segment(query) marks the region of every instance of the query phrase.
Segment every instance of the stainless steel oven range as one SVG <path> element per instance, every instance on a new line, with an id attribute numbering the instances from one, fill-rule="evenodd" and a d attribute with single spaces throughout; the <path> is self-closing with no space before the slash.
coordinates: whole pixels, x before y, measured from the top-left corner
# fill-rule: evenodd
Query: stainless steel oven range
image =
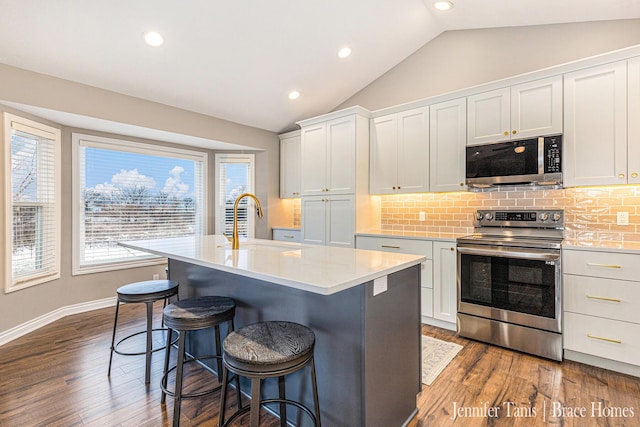
<path id="1" fill-rule="evenodd" d="M 457 239 L 457 269 L 458 303 L 457 328 L 459 335 L 555 360 L 562 360 L 561 283 L 561 248 L 564 226 L 564 212 L 560 210 L 477 210 L 473 235 Z"/>

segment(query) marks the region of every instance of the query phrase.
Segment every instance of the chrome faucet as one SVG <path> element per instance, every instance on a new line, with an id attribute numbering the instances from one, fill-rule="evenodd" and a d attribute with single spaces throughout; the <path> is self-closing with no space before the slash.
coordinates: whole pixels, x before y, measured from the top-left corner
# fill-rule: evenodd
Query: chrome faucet
<path id="1" fill-rule="evenodd" d="M 233 225 L 232 246 L 232 250 L 236 250 L 239 249 L 238 224 L 237 218 L 238 214 L 238 207 L 241 200 L 245 197 L 249 197 L 253 199 L 256 203 L 257 207 L 257 214 L 259 218 L 263 217 L 263 213 L 260 202 L 256 196 L 252 194 L 248 193 L 244 193 L 237 197 L 234 204 L 233 213 Z"/>

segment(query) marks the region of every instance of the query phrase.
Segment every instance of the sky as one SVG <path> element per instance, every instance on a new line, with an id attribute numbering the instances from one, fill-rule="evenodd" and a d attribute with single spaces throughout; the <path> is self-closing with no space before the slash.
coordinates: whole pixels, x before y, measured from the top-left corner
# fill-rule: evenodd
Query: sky
<path id="1" fill-rule="evenodd" d="M 101 191 L 108 191 L 130 185 L 146 186 L 154 194 L 161 191 L 174 193 L 177 197 L 193 197 L 195 169 L 194 161 L 163 157 L 86 147 L 85 152 L 85 187 Z M 226 189 L 227 197 L 237 186 L 246 186 L 247 176 L 245 164 L 227 164 L 227 176 Z"/>

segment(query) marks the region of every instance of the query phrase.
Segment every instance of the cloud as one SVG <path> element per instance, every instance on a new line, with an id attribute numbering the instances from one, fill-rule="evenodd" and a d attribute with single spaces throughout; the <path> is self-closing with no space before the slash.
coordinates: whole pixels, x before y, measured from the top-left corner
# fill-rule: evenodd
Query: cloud
<path id="1" fill-rule="evenodd" d="M 166 179 L 164 187 L 162 191 L 166 193 L 179 198 L 187 194 L 189 190 L 188 184 L 182 182 L 181 175 L 184 171 L 184 167 L 176 166 L 169 171 L 170 177 Z"/>
<path id="2" fill-rule="evenodd" d="M 155 179 L 139 173 L 137 169 L 127 170 L 121 169 L 120 172 L 113 175 L 110 183 L 97 184 L 94 188 L 95 190 L 105 192 L 112 192 L 123 188 L 134 187 L 144 187 L 150 190 L 156 187 L 156 183 Z"/>

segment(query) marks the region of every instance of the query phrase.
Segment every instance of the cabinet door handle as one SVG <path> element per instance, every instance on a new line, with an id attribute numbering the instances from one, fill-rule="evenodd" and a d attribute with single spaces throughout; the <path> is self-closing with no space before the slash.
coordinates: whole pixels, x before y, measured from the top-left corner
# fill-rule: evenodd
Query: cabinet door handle
<path id="1" fill-rule="evenodd" d="M 589 295 L 587 293 L 586 297 L 590 299 L 600 300 L 605 301 L 620 303 L 621 301 L 621 299 L 612 298 L 595 296 Z"/>
<path id="2" fill-rule="evenodd" d="M 509 132 L 508 131 L 504 131 L 504 136 L 508 136 L 509 134 Z"/>
<path id="3" fill-rule="evenodd" d="M 512 133 L 512 134 L 516 135 L 514 134 L 517 134 L 517 130 L 513 130 Z"/>
<path id="4" fill-rule="evenodd" d="M 631 174 L 632 179 L 633 178 L 637 178 L 638 177 L 638 173 L 635 173 L 635 172 Z"/>
<path id="5" fill-rule="evenodd" d="M 612 265 L 606 264 L 594 263 L 586 262 L 587 266 L 602 268 L 617 269 L 621 269 L 622 267 L 623 266 L 617 265 Z"/>
<path id="6" fill-rule="evenodd" d="M 619 175 L 618 173 L 618 178 L 624 178 L 625 176 L 625 174 L 621 173 Z"/>
<path id="7" fill-rule="evenodd" d="M 382 248 L 400 249 L 402 248 L 398 246 L 386 245 L 381 245 Z"/>
<path id="8" fill-rule="evenodd" d="M 587 337 L 590 338 L 599 340 L 604 341 L 620 344 L 622 343 L 622 341 L 618 339 L 614 339 L 603 337 L 596 336 L 591 334 L 587 333 Z"/>
<path id="9" fill-rule="evenodd" d="M 292 239 L 295 237 L 292 235 L 285 235 L 282 237 Z"/>

